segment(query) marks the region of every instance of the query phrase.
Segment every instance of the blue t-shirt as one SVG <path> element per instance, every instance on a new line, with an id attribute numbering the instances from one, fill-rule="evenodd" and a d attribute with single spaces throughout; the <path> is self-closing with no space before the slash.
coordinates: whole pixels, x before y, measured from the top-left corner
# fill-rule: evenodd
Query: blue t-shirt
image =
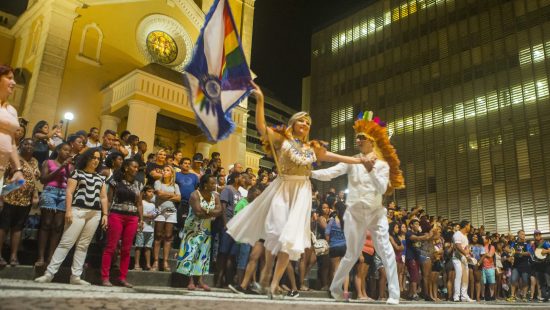
<path id="1" fill-rule="evenodd" d="M 473 245 L 471 248 L 471 252 L 474 258 L 478 261 L 480 260 L 482 255 L 485 254 L 485 250 L 483 246 L 479 245 Z"/>
<path id="2" fill-rule="evenodd" d="M 405 251 L 406 260 L 419 260 L 420 256 L 420 249 L 422 246 L 422 242 L 420 241 L 415 241 L 411 240 L 411 236 L 415 235 L 420 237 L 421 233 L 414 233 L 411 231 L 407 231 L 406 236 L 406 253 Z"/>
<path id="3" fill-rule="evenodd" d="M 177 172 L 175 182 L 178 186 L 180 191 L 182 201 L 188 201 L 192 192 L 197 188 L 199 183 L 199 179 L 197 175 L 193 173 L 189 173 L 183 174 L 185 173 Z"/>
<path id="4" fill-rule="evenodd" d="M 242 197 L 239 191 L 237 190 L 233 191 L 234 187 L 232 186 L 226 186 L 224 190 L 221 192 L 220 196 L 220 200 L 221 202 L 225 202 L 227 206 L 226 205 L 225 213 L 227 221 L 231 220 L 234 215 L 234 211 L 236 204 L 240 201 Z"/>
<path id="5" fill-rule="evenodd" d="M 329 236 L 330 237 L 329 242 L 329 247 L 333 248 L 334 247 L 338 247 L 345 246 L 346 244 L 344 232 L 342 230 L 340 223 L 335 220 L 335 218 L 331 218 L 328 223 L 325 230 L 325 235 Z"/>

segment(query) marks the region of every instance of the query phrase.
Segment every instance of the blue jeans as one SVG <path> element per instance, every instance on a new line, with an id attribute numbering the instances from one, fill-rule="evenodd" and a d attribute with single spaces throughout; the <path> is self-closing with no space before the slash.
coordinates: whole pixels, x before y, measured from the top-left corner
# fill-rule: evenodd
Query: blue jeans
<path id="1" fill-rule="evenodd" d="M 239 252 L 237 262 L 237 269 L 241 270 L 245 270 L 248 262 L 252 246 L 246 243 L 242 243 L 238 245 L 239 247 Z"/>
<path id="2" fill-rule="evenodd" d="M 43 190 L 42 195 L 41 193 L 39 204 L 41 208 L 62 212 L 65 212 L 66 190 L 63 188 L 59 188 L 50 186 L 46 186 Z"/>

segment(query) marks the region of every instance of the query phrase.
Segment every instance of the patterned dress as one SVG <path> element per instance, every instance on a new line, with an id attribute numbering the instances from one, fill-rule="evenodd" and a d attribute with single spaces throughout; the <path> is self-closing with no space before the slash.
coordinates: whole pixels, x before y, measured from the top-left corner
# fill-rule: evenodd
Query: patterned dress
<path id="1" fill-rule="evenodd" d="M 176 271 L 187 276 L 201 276 L 208 273 L 210 268 L 211 231 L 211 225 L 212 219 L 201 219 L 195 215 L 191 207 L 189 213 L 184 225 L 185 235 L 181 243 L 177 261 Z M 215 193 L 213 193 L 210 202 L 207 202 L 202 196 L 198 190 L 198 195 L 199 193 L 201 209 L 213 211 L 215 207 Z"/>

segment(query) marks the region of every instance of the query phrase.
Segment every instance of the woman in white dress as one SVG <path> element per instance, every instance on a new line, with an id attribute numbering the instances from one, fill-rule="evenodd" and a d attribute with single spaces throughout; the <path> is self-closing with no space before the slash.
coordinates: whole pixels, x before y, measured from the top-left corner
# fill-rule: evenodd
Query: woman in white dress
<path id="1" fill-rule="evenodd" d="M 257 102 L 256 109 L 256 126 L 263 139 L 268 152 L 274 153 L 279 175 L 254 202 L 233 218 L 227 225 L 227 231 L 237 242 L 253 244 L 260 239 L 265 239 L 264 243 L 266 250 L 266 262 L 262 272 L 261 285 L 266 287 L 274 259 L 277 255 L 277 261 L 268 295 L 279 294 L 278 290 L 279 282 L 290 260 L 298 260 L 305 249 L 311 246 L 309 219 L 310 219 L 312 195 L 310 179 L 312 164 L 317 161 L 340 162 L 355 164 L 363 164 L 363 159 L 343 156 L 329 152 L 317 141 L 309 141 L 311 118 L 306 112 L 299 112 L 293 115 L 289 121 L 288 127 L 268 128 L 265 121 L 264 110 L 264 99 L 263 94 L 258 86 L 254 84 Z"/>

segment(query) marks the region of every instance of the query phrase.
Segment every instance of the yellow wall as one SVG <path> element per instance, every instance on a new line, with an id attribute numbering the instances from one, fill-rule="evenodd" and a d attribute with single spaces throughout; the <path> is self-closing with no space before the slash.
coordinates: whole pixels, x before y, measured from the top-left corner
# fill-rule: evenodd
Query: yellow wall
<path id="1" fill-rule="evenodd" d="M 166 5 L 166 1 L 159 1 L 127 3 L 111 5 L 91 6 L 87 8 L 77 10 L 81 16 L 76 19 L 74 26 L 68 53 L 66 65 L 58 108 L 56 113 L 60 117 L 67 111 L 72 111 L 75 115 L 74 128 L 87 128 L 100 125 L 99 117 L 101 113 L 103 100 L 100 90 L 131 71 L 147 64 L 138 49 L 136 42 L 136 30 L 141 20 L 148 15 L 155 13 L 169 16 L 179 21 L 189 33 L 194 41 L 198 35 L 198 31 L 178 8 Z M 101 50 L 100 60 L 101 66 L 95 66 L 75 59 L 79 53 L 82 33 L 85 26 L 95 22 L 103 32 L 103 44 Z"/>
<path id="2" fill-rule="evenodd" d="M 15 44 L 15 40 L 14 39 L 4 35 L 5 34 L 0 34 L 0 64 L 11 64 L 12 59 L 12 55 Z"/>

